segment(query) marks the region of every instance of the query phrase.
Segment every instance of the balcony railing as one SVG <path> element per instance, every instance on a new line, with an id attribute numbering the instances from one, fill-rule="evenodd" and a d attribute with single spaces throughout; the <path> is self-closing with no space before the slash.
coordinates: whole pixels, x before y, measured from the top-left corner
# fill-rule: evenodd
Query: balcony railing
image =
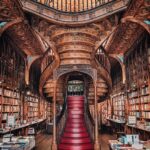
<path id="1" fill-rule="evenodd" d="M 45 72 L 44 71 L 48 66 L 52 64 L 55 58 L 54 54 L 52 50 L 53 49 L 49 49 L 47 53 L 45 55 L 42 61 L 41 66 L 41 72 Z"/>
<path id="2" fill-rule="evenodd" d="M 100 6 L 102 6 L 109 3 L 113 1 L 116 1 L 114 0 L 30 0 L 41 4 L 42 4 L 46 6 L 62 12 L 69 12 L 74 13 L 86 11 L 96 8 Z"/>
<path id="3" fill-rule="evenodd" d="M 109 58 L 108 57 L 102 48 L 101 47 L 99 48 L 98 49 L 95 55 L 96 59 L 99 63 L 101 65 L 102 65 L 103 68 L 107 70 L 108 73 L 110 73 L 111 66 L 110 65 Z"/>
<path id="4" fill-rule="evenodd" d="M 65 25 L 67 24 L 70 25 L 80 25 L 82 24 L 94 22 L 94 21 L 99 20 L 105 17 L 113 14 L 126 9 L 128 5 L 130 0 L 20 0 L 23 10 L 40 16 L 48 20 L 54 22 L 52 23 L 57 23 Z"/>

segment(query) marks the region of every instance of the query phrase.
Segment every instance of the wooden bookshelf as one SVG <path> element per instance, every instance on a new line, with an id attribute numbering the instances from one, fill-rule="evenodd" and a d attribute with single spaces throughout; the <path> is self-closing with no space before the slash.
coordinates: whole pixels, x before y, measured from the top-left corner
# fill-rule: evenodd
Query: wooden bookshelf
<path id="1" fill-rule="evenodd" d="M 98 106 L 98 107 L 100 118 L 102 122 L 102 124 L 107 124 L 107 119 L 110 118 L 111 118 L 111 106 L 110 99 L 109 99 L 105 100 L 105 101 L 100 103 Z"/>
<path id="2" fill-rule="evenodd" d="M 47 122 L 50 123 L 52 122 L 53 117 L 52 114 L 53 116 L 52 109 L 52 102 L 51 104 L 48 100 L 47 102 L 47 110 L 46 108 L 47 116 Z"/>
<path id="3" fill-rule="evenodd" d="M 8 88 L 4 88 L 0 87 L 0 109 L 1 123 L 0 123 L 2 128 L 5 128 L 6 127 L 7 119 L 8 116 L 14 116 L 17 124 L 19 124 L 21 119 L 20 113 L 21 103 L 20 97 L 20 93 L 16 91 L 12 91 L 14 90 Z"/>
<path id="4" fill-rule="evenodd" d="M 149 90 L 150 92 L 149 88 L 150 88 L 147 84 L 147 86 L 141 88 L 141 110 L 142 112 L 141 117 L 145 119 L 149 119 L 149 125 L 150 123 L 150 95 Z"/>
<path id="5" fill-rule="evenodd" d="M 136 47 L 130 54 L 127 58 L 126 60 L 127 72 L 127 79 L 128 97 L 128 106 L 129 108 L 128 115 L 135 116 L 140 120 L 150 121 L 150 92 L 149 87 L 150 89 L 149 80 L 150 76 L 148 68 L 149 68 L 149 52 L 148 37 L 146 36 L 140 41 Z"/>
<path id="6" fill-rule="evenodd" d="M 112 118 L 118 120 L 122 120 L 120 121 L 125 120 L 125 103 L 126 97 L 124 93 L 125 92 L 120 92 L 122 93 L 119 93 L 115 95 L 112 96 L 112 100 L 113 110 L 113 114 Z"/>
<path id="7" fill-rule="evenodd" d="M 150 62 L 150 56 L 149 58 L 150 51 L 149 36 L 144 36 L 139 42 L 138 41 L 136 46 L 126 57 L 127 81 L 127 85 L 128 109 L 128 116 L 134 116 L 138 119 L 136 124 L 132 126 L 127 124 L 127 133 L 134 133 L 139 134 L 141 139 L 146 140 L 150 138 L 149 134 L 150 130 L 150 74 L 149 70 Z"/>
<path id="8" fill-rule="evenodd" d="M 136 116 L 138 118 L 142 117 L 141 116 L 140 104 L 141 104 L 139 95 L 139 91 L 138 90 L 135 90 L 128 92 L 128 105 L 129 103 L 128 108 L 129 106 L 128 111 L 128 115 L 132 116 Z"/>
<path id="9" fill-rule="evenodd" d="M 27 103 L 27 108 L 28 106 L 27 110 L 28 122 L 30 122 L 38 120 L 39 116 L 38 111 L 39 113 L 39 101 L 38 97 L 30 95 L 26 96 L 25 95 L 25 100 Z"/>
<path id="10" fill-rule="evenodd" d="M 39 118 L 40 118 L 46 119 L 46 113 L 45 112 L 47 104 L 46 100 L 42 98 L 40 98 L 39 103 Z"/>

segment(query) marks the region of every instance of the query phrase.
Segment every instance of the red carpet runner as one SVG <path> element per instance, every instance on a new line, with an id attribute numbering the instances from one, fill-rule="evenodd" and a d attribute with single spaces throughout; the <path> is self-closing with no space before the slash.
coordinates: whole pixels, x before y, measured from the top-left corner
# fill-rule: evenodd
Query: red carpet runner
<path id="1" fill-rule="evenodd" d="M 60 143 L 58 146 L 58 149 L 61 150 L 93 150 L 94 148 L 88 133 L 86 127 L 84 119 L 84 97 L 82 96 L 68 96 L 67 106 L 68 108 L 68 114 L 66 124 L 63 135 L 62 135 Z"/>

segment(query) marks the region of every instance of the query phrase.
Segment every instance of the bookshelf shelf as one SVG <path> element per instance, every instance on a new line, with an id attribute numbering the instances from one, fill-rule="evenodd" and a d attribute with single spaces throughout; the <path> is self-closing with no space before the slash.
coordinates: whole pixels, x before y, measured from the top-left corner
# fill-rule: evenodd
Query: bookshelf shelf
<path id="1" fill-rule="evenodd" d="M 113 117 L 112 115 L 113 119 L 121 120 L 125 120 L 125 100 L 126 98 L 124 93 L 120 93 L 117 95 L 113 95 L 112 97 L 113 111 Z"/>
<path id="2" fill-rule="evenodd" d="M 53 116 L 52 111 L 52 103 L 49 101 L 47 101 L 47 110 L 46 108 L 47 115 L 46 113 L 47 117 L 47 123 L 51 123 L 52 121 L 52 114 Z"/>

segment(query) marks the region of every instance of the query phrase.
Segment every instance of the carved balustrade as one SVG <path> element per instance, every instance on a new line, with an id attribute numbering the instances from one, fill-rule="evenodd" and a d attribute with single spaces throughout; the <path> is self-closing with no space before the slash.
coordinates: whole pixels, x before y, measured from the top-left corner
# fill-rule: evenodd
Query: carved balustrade
<path id="1" fill-rule="evenodd" d="M 106 4 L 110 3 L 115 0 L 64 0 L 66 1 L 62 0 L 30 0 L 38 3 L 39 3 L 51 8 L 64 12 L 70 13 L 70 12 L 72 13 L 81 12 L 93 9 Z"/>

